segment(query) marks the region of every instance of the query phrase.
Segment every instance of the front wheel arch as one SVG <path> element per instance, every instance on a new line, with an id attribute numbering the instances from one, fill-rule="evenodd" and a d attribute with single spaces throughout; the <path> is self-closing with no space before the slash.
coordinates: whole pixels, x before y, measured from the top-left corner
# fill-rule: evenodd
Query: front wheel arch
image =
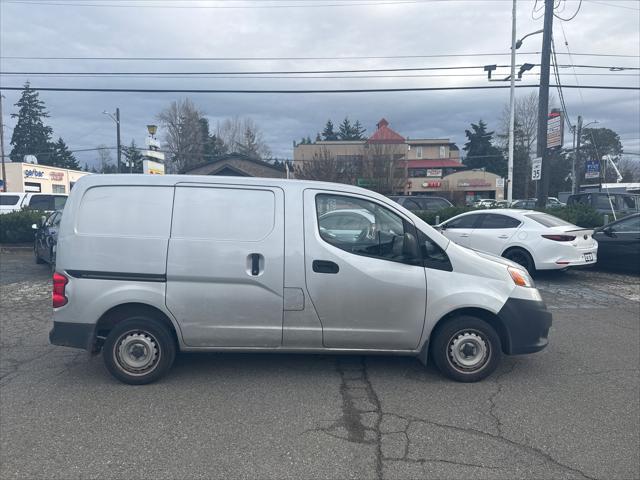
<path id="1" fill-rule="evenodd" d="M 532 271 L 529 271 L 530 275 L 534 273 L 536 269 L 536 265 L 534 257 L 528 249 L 520 246 L 513 246 L 506 249 L 501 255 L 505 259 L 509 253 L 517 252 L 518 251 L 524 253 L 529 259 L 531 263 Z"/>
<path id="2" fill-rule="evenodd" d="M 438 320 L 432 330 L 429 336 L 429 339 L 433 338 L 437 331 L 442 328 L 445 324 L 460 316 L 468 316 L 477 317 L 483 320 L 493 327 L 500 339 L 502 353 L 507 354 L 510 350 L 510 340 L 507 329 L 500 317 L 492 312 L 481 308 L 469 307 L 467 308 L 461 308 L 448 313 Z M 426 359 L 426 354 L 427 344 L 424 350 L 425 355 L 420 355 Z"/>

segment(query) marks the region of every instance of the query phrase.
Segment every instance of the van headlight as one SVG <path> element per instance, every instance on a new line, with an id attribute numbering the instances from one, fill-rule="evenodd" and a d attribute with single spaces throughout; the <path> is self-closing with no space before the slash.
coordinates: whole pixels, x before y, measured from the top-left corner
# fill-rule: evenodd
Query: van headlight
<path id="1" fill-rule="evenodd" d="M 532 288 L 534 287 L 533 281 L 529 274 L 523 269 L 513 267 L 509 266 L 507 268 L 510 275 L 512 279 L 517 286 Z"/>

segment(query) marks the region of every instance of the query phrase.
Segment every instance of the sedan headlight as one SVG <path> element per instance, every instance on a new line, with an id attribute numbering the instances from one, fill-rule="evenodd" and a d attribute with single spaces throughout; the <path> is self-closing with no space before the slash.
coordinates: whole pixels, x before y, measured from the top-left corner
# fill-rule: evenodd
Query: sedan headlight
<path id="1" fill-rule="evenodd" d="M 517 286 L 532 288 L 535 286 L 532 279 L 528 273 L 525 270 L 509 266 L 507 268 L 510 275 L 512 279 Z"/>

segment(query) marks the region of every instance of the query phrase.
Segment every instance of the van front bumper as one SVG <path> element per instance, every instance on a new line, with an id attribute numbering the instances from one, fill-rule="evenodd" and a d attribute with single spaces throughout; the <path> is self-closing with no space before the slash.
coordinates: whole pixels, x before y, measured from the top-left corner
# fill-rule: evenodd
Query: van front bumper
<path id="1" fill-rule="evenodd" d="M 53 327 L 49 334 L 49 342 L 54 345 L 85 349 L 90 351 L 93 342 L 94 330 L 95 325 L 91 324 L 59 322 L 54 322 Z"/>
<path id="2" fill-rule="evenodd" d="M 548 331 L 552 324 L 552 315 L 547 309 L 543 301 L 537 301 L 513 298 L 509 298 L 498 314 L 506 330 L 507 341 L 504 347 L 505 353 L 512 355 L 533 353 L 544 349 L 548 343 Z"/>

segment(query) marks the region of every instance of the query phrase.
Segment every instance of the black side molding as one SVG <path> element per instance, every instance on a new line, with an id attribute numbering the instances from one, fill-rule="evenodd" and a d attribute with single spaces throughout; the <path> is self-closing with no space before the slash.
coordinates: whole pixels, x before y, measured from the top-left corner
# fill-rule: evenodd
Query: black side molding
<path id="1" fill-rule="evenodd" d="M 162 282 L 166 282 L 166 274 L 150 274 L 142 273 L 120 272 L 95 271 L 77 270 L 65 270 L 69 275 L 75 278 L 88 279 L 113 280 L 128 281 Z"/>

